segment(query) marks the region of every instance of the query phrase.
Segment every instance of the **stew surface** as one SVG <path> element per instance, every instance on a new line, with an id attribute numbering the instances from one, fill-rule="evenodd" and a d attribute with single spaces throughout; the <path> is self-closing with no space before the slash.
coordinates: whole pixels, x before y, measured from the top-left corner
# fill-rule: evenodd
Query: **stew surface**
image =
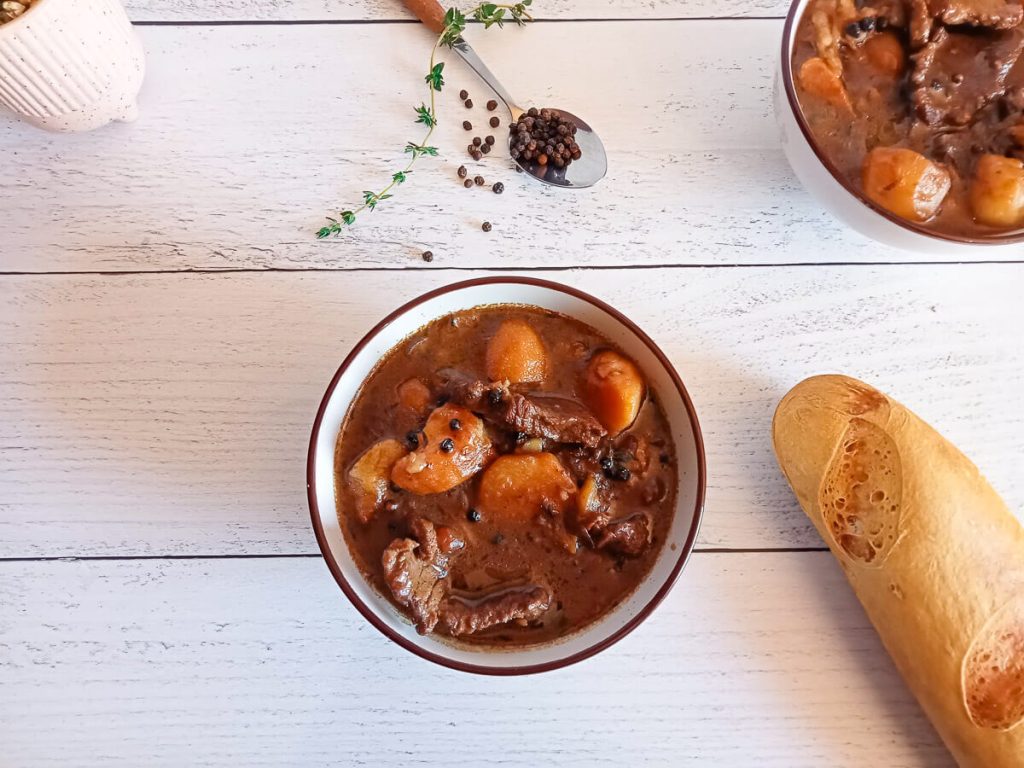
<path id="1" fill-rule="evenodd" d="M 821 150 L 855 188 L 881 207 L 939 233 L 984 239 L 1024 228 L 1024 62 L 1020 59 L 1024 44 L 1024 10 L 1019 2 L 1000 0 L 811 0 L 798 24 L 792 62 L 796 88 L 802 111 Z"/>
<path id="2" fill-rule="evenodd" d="M 667 536 L 675 504 L 677 462 L 667 420 L 635 364 L 593 329 L 571 318 L 531 307 L 494 305 L 441 317 L 402 342 L 377 365 L 350 407 L 338 439 L 335 458 L 336 493 L 341 526 L 353 555 L 368 581 L 416 623 L 419 633 L 437 632 L 471 643 L 514 645 L 549 641 L 587 625 L 631 594 L 651 568 Z"/>

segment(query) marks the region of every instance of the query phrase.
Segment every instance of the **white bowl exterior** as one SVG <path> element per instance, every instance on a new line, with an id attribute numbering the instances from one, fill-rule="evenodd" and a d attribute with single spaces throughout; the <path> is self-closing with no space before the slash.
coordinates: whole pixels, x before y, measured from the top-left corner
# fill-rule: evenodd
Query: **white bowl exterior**
<path id="1" fill-rule="evenodd" d="M 484 667 L 515 667 L 547 664 L 577 654 L 615 634 L 650 603 L 670 578 L 694 521 L 699 493 L 698 444 L 685 406 L 671 378 L 656 356 L 624 325 L 598 307 L 580 298 L 546 287 L 512 283 L 494 283 L 457 289 L 435 297 L 408 310 L 372 338 L 349 364 L 325 408 L 315 450 L 316 499 L 327 546 L 350 585 L 362 602 L 397 634 L 421 648 L 452 661 Z M 602 619 L 584 629 L 552 643 L 523 649 L 497 650 L 489 648 L 484 651 L 451 644 L 431 635 L 419 636 L 412 624 L 366 582 L 349 552 L 340 527 L 334 493 L 334 454 L 336 441 L 350 403 L 378 361 L 399 342 L 439 316 L 481 305 L 507 303 L 533 305 L 567 315 L 583 321 L 629 352 L 645 374 L 670 423 L 679 462 L 679 483 L 675 516 L 667 540 L 650 574 L 632 595 Z"/>
<path id="2" fill-rule="evenodd" d="M 874 211 L 838 181 L 819 159 L 800 127 L 785 90 L 783 74 L 783 59 L 781 55 L 777 62 L 773 92 L 774 110 L 783 150 L 792 169 L 803 185 L 822 206 L 837 218 L 863 236 L 888 246 L 930 255 L 957 256 L 993 256 L 993 249 L 1011 248 L 1022 249 L 1021 244 L 1006 243 L 976 244 L 960 243 L 928 236 L 897 224 Z M 792 36 L 783 40 L 785 61 L 791 61 L 794 40 Z M 799 0 L 794 17 L 798 22 L 810 0 Z"/>
<path id="3" fill-rule="evenodd" d="M 119 0 L 39 0 L 20 17 L 0 26 L 0 102 L 29 122 L 44 129 L 61 132 L 90 130 L 115 120 L 130 121 L 137 116 L 136 98 L 144 77 L 144 56 L 142 46 Z"/>

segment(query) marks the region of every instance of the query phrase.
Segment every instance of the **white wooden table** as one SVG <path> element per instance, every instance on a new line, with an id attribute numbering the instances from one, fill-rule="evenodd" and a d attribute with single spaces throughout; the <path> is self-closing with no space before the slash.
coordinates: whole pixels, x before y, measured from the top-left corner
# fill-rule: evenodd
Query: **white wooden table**
<path id="1" fill-rule="evenodd" d="M 488 95 L 463 67 L 451 60 L 437 141 L 445 157 L 422 163 L 399 196 L 338 240 L 315 243 L 309 233 L 391 170 L 413 127 L 430 36 L 393 0 L 130 0 L 150 63 L 138 122 L 79 136 L 52 136 L 0 119 L 0 766 L 466 766 L 950 766 L 950 759 L 893 668 L 837 567 L 790 495 L 769 451 L 769 422 L 779 396 L 807 374 L 838 370 L 868 379 L 909 404 L 975 458 L 1014 509 L 1024 508 L 1024 313 L 1024 255 L 967 264 L 913 257 L 863 241 L 830 219 L 798 185 L 779 150 L 769 100 L 783 0 L 535 0 L 539 22 L 524 30 L 468 31 L 473 43 L 516 95 L 577 110 L 598 127 L 610 152 L 610 176 L 590 193 L 565 194 L 535 187 L 494 157 L 484 174 L 507 185 L 504 196 L 462 189 L 453 177 L 466 140 L 456 91 L 466 86 L 482 104 Z M 308 524 L 303 475 L 308 430 L 323 389 L 345 352 L 381 315 L 427 288 L 491 270 L 536 270 L 594 293 L 628 313 L 661 344 L 685 377 L 702 419 L 711 475 L 698 550 L 666 603 L 633 635 L 598 657 L 566 670 L 524 679 L 482 679 L 436 668 L 387 643 L 347 604 L 321 561 Z"/>

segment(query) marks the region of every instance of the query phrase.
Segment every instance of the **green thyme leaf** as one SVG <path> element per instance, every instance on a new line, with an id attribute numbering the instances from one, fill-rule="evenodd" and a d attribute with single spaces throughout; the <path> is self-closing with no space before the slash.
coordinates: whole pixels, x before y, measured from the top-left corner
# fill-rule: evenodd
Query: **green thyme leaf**
<path id="1" fill-rule="evenodd" d="M 442 62 L 434 65 L 425 77 L 424 79 L 427 84 L 436 91 L 441 91 L 444 84 L 442 73 L 445 64 Z"/>
<path id="2" fill-rule="evenodd" d="M 401 184 L 407 180 L 407 172 L 400 171 L 393 174 L 392 179 L 394 183 Z"/>

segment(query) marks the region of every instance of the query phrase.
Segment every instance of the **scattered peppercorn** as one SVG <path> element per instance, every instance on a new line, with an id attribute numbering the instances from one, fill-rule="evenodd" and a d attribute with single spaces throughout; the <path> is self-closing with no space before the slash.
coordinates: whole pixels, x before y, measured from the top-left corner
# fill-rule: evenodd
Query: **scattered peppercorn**
<path id="1" fill-rule="evenodd" d="M 502 182 L 496 182 L 492 187 L 493 192 L 496 194 L 502 194 L 504 190 L 504 186 Z"/>
<path id="2" fill-rule="evenodd" d="M 489 154 L 492 148 L 492 145 L 488 144 L 484 144 L 480 147 L 480 151 L 484 154 Z"/>
<path id="3" fill-rule="evenodd" d="M 503 392 L 499 389 L 495 388 L 487 391 L 486 396 L 488 403 L 493 406 L 499 405 L 503 400 Z M 490 225 L 487 221 L 484 223 Z"/>
<path id="4" fill-rule="evenodd" d="M 472 130 L 472 123 L 469 121 L 463 121 L 462 125 L 463 125 L 464 130 L 468 131 Z"/>
<path id="5" fill-rule="evenodd" d="M 560 170 L 581 157 L 582 151 L 574 138 L 578 128 L 572 121 L 565 118 L 556 110 L 530 108 L 524 116 L 510 125 L 510 152 L 512 159 L 528 164 L 533 163 L 542 166 L 551 165 Z"/>
<path id="6" fill-rule="evenodd" d="M 862 31 L 867 33 L 873 31 L 876 27 L 876 18 L 871 16 L 862 18 L 859 22 L 859 26 Z"/>
<path id="7" fill-rule="evenodd" d="M 459 91 L 459 97 L 460 99 L 465 100 L 469 98 L 469 95 L 467 90 L 463 89 Z"/>
<path id="8" fill-rule="evenodd" d="M 470 188 L 474 185 L 472 180 L 467 178 L 463 183 L 465 188 Z"/>
<path id="9" fill-rule="evenodd" d="M 472 139 L 472 145 L 475 147 L 480 147 L 482 143 L 482 139 L 478 136 Z"/>
<path id="10" fill-rule="evenodd" d="M 606 456 L 601 458 L 600 465 L 603 470 L 610 470 L 613 465 L 613 461 L 610 457 Z"/>
<path id="11" fill-rule="evenodd" d="M 855 22 L 851 22 L 845 27 L 844 31 L 847 36 L 853 38 L 858 38 L 862 35 L 862 31 L 859 23 Z"/>
<path id="12" fill-rule="evenodd" d="M 467 176 L 468 172 L 467 168 L 462 164 L 457 171 L 459 178 L 464 178 Z"/>
<path id="13" fill-rule="evenodd" d="M 461 423 L 459 419 L 455 418 L 450 420 L 449 425 L 450 429 L 454 431 L 459 431 L 461 428 Z"/>
<path id="14" fill-rule="evenodd" d="M 487 145 L 494 145 L 495 141 L 495 139 L 493 135 L 487 135 L 484 140 Z"/>
<path id="15" fill-rule="evenodd" d="M 482 186 L 485 184 L 485 180 L 482 176 L 478 175 L 474 177 L 474 183 L 478 186 Z"/>
<path id="16" fill-rule="evenodd" d="M 492 99 L 486 103 L 486 107 L 488 111 L 494 111 L 497 107 L 497 101 Z"/>
<path id="17" fill-rule="evenodd" d="M 475 523 L 481 521 L 481 514 L 479 510 L 474 507 L 470 507 L 467 512 L 467 519 L 471 522 Z"/>
<path id="18" fill-rule="evenodd" d="M 445 453 L 451 453 L 454 449 L 454 441 L 450 438 L 444 438 L 439 445 L 440 450 Z"/>
<path id="19" fill-rule="evenodd" d="M 414 430 L 408 432 L 406 436 L 406 441 L 409 446 L 414 449 L 418 448 L 419 442 L 419 433 Z"/>
<path id="20" fill-rule="evenodd" d="M 492 116 L 489 121 L 489 126 L 497 128 L 500 124 L 500 119 L 496 116 Z"/>
<path id="21" fill-rule="evenodd" d="M 526 441 L 528 437 L 527 433 L 520 431 L 516 431 L 514 434 L 514 439 L 517 444 L 522 443 Z"/>
<path id="22" fill-rule="evenodd" d="M 492 224 L 488 221 L 484 221 L 482 224 L 482 230 L 485 232 L 490 232 L 492 229 Z"/>
<path id="23" fill-rule="evenodd" d="M 428 250 L 422 253 L 422 257 L 423 261 L 428 262 L 433 262 L 433 253 Z"/>
<path id="24" fill-rule="evenodd" d="M 472 100 L 467 98 L 464 102 L 464 106 L 468 109 L 473 107 L 473 103 Z"/>

